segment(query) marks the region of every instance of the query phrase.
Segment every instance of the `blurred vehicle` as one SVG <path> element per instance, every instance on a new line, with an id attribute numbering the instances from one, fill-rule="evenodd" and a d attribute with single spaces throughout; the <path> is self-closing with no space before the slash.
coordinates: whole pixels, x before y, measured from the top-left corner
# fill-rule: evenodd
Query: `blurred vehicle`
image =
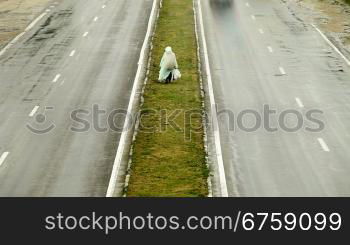
<path id="1" fill-rule="evenodd" d="M 217 7 L 230 7 L 232 5 L 233 1 L 234 0 L 210 0 L 210 5 L 215 5 Z"/>

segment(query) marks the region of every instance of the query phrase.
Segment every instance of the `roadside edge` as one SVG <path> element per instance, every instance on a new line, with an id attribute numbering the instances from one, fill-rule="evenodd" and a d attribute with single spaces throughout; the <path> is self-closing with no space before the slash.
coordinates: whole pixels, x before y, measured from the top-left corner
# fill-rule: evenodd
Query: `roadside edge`
<path id="1" fill-rule="evenodd" d="M 213 90 L 210 64 L 208 55 L 207 44 L 205 34 L 201 4 L 201 0 L 194 0 L 194 8 L 196 21 L 197 25 L 196 30 L 199 38 L 198 39 L 199 59 L 203 58 L 204 62 L 199 61 L 200 63 L 199 69 L 201 69 L 200 75 L 200 79 L 205 82 L 203 88 L 206 113 L 206 121 L 205 123 L 207 139 L 205 142 L 206 148 L 208 152 L 208 157 L 211 180 L 210 180 L 212 188 L 212 195 L 219 197 L 228 197 L 229 195 L 227 185 L 224 165 L 221 146 L 220 135 L 217 114 L 217 107 Z"/>
<path id="2" fill-rule="evenodd" d="M 137 118 L 137 109 L 140 106 L 141 92 L 143 85 L 142 81 L 144 80 L 147 68 L 144 64 L 147 61 L 150 48 L 150 43 L 154 30 L 157 17 L 157 13 L 159 9 L 158 4 L 159 0 L 153 0 L 152 10 L 149 18 L 147 30 L 143 44 L 140 52 L 140 56 L 138 62 L 138 66 L 134 81 L 126 116 L 122 132 L 117 149 L 116 156 L 113 165 L 113 167 L 108 186 L 106 197 L 114 197 L 123 195 L 126 175 L 127 168 L 129 160 L 129 150 L 131 146 L 135 128 L 135 122 L 134 118 Z"/>
<path id="3" fill-rule="evenodd" d="M 142 107 L 144 103 L 144 95 L 147 83 L 148 83 L 151 63 L 153 47 L 153 43 L 154 37 L 157 27 L 158 20 L 160 15 L 160 11 L 162 7 L 163 0 L 158 0 L 159 4 L 158 3 L 158 8 L 156 12 L 156 16 L 153 25 L 152 34 L 150 38 L 149 44 L 148 57 L 147 64 L 147 68 L 143 84 L 142 85 L 140 93 L 140 98 L 138 106 L 138 109 Z M 122 197 L 126 197 L 127 190 L 129 185 L 129 181 L 131 176 L 132 158 L 134 149 L 134 146 L 139 129 L 140 122 L 139 117 L 137 117 L 135 123 L 134 131 L 130 145 L 130 149 L 127 161 L 128 161 L 126 172 L 126 175 L 122 192 Z"/>

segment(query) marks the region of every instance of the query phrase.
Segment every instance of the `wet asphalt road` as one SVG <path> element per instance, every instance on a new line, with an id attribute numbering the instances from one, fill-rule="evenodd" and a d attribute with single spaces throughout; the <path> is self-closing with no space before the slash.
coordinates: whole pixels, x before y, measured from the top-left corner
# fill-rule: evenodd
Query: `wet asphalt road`
<path id="1" fill-rule="evenodd" d="M 230 196 L 350 196 L 350 114 L 350 69 L 344 60 L 334 51 L 311 25 L 299 18 L 281 1 L 275 0 L 257 1 L 253 0 L 241 1 L 213 1 L 202 1 L 202 8 L 215 94 L 219 111 L 226 109 L 234 113 L 235 117 L 228 121 L 226 115 L 220 113 L 219 122 L 227 184 Z M 262 116 L 264 104 L 277 112 L 262 120 L 279 130 L 270 132 L 261 126 L 252 133 L 237 126 L 238 114 L 250 108 Z M 302 112 L 304 124 L 301 129 L 288 132 L 279 125 L 278 120 L 281 113 L 287 110 Z M 305 127 L 318 128 L 319 124 L 306 119 L 306 113 L 313 109 L 322 110 L 313 116 L 325 124 L 325 129 L 310 133 Z M 256 115 L 243 116 L 244 127 L 254 127 Z M 283 125 L 289 128 L 295 127 L 298 120 L 290 113 Z"/>
<path id="2" fill-rule="evenodd" d="M 123 116 L 115 119 L 115 127 L 107 129 L 107 114 L 115 109 L 126 109 L 135 76 L 140 51 L 145 35 L 152 5 L 152 0 L 109 0 L 90 1 L 80 0 L 74 1 L 62 0 L 53 9 L 0 58 L 0 157 L 5 152 L 10 152 L 0 166 L 0 196 L 105 196 L 120 135 L 116 127 L 122 127 L 124 120 Z M 33 133 L 27 126 L 40 131 L 50 128 L 51 124 L 56 126 L 49 133 Z M 93 120 L 92 114 L 94 104 L 108 113 L 96 112 Z M 71 112 L 84 109 L 78 115 L 79 121 L 71 119 Z M 88 129 L 80 133 L 72 132 L 71 127 Z"/>

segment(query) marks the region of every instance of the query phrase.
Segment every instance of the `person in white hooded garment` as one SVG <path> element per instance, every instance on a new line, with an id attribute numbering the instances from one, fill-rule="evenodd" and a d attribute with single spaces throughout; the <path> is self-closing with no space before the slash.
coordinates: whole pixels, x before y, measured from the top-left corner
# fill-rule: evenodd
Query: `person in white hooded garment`
<path id="1" fill-rule="evenodd" d="M 177 77 L 174 77 L 175 73 L 175 70 L 178 74 L 177 70 L 178 68 L 178 64 L 177 62 L 175 53 L 173 52 L 171 47 L 167 47 L 165 50 L 165 51 L 161 60 L 160 66 L 159 79 L 160 82 L 170 83 L 172 81 L 177 79 Z"/>

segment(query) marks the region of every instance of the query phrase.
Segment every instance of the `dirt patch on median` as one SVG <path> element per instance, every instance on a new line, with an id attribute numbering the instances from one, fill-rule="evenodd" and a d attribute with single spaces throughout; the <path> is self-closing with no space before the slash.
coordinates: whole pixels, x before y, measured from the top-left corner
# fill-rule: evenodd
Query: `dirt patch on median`
<path id="1" fill-rule="evenodd" d="M 44 8 L 50 0 L 0 0 L 0 49 L 1 49 L 16 36 L 24 30 L 29 24 Z"/>

